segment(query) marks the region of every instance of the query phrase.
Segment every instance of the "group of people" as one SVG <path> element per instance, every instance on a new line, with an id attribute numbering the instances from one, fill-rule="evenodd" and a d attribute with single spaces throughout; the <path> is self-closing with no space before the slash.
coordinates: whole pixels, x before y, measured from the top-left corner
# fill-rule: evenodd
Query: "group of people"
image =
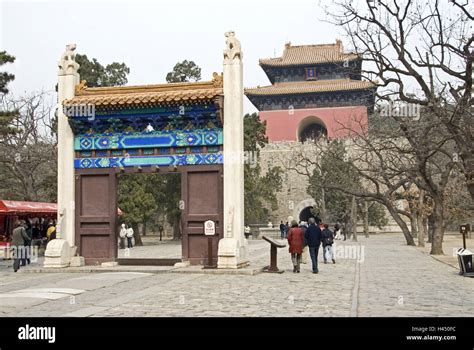
<path id="1" fill-rule="evenodd" d="M 327 224 L 317 225 L 315 218 L 309 218 L 307 226 L 305 222 L 301 222 L 299 226 L 296 221 L 291 221 L 291 226 L 287 232 L 287 238 L 289 245 L 289 252 L 290 252 L 293 265 L 293 273 L 300 273 L 300 266 L 305 249 L 308 249 L 312 263 L 312 273 L 318 273 L 318 255 L 321 244 L 323 248 L 323 253 L 324 263 L 327 263 L 330 259 L 334 264 L 336 263 L 334 251 L 332 246 L 337 235 L 342 236 L 341 228 L 337 223 L 334 227 L 334 232 L 329 229 L 329 225 Z"/>
<path id="2" fill-rule="evenodd" d="M 124 249 L 125 247 L 125 238 L 127 241 L 127 248 L 132 248 L 133 246 L 133 240 L 134 232 L 133 228 L 129 225 L 125 223 L 122 223 L 119 234 L 119 238 L 120 240 L 119 245 L 120 249 Z"/>
<path id="3" fill-rule="evenodd" d="M 32 241 L 37 237 L 34 230 L 35 226 L 29 221 L 21 220 L 17 220 L 14 225 L 10 247 L 13 257 L 13 266 L 14 272 L 17 272 L 21 266 L 25 266 L 31 262 L 30 258 Z M 51 240 L 56 238 L 56 227 L 52 221 L 45 225 L 46 229 L 45 234 L 48 242 Z"/>

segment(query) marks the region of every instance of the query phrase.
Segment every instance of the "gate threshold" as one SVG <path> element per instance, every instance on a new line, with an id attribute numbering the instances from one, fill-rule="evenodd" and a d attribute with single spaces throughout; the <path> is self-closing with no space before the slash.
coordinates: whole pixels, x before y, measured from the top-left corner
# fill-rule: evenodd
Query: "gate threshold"
<path id="1" fill-rule="evenodd" d="M 182 259 L 175 259 L 165 258 L 161 259 L 157 258 L 119 258 L 115 261 L 119 264 L 117 265 L 126 266 L 173 266 L 177 263 L 182 262 Z"/>

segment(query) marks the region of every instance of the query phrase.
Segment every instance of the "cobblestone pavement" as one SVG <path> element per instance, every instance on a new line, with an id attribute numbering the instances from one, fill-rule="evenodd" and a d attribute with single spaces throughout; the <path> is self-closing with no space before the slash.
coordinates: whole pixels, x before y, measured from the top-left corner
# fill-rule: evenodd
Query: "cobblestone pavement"
<path id="1" fill-rule="evenodd" d="M 312 274 L 310 264 L 302 265 L 301 273 L 293 274 L 287 248 L 279 249 L 278 266 L 286 271 L 282 274 L 232 275 L 160 273 L 156 274 L 132 272 L 94 273 L 26 273 L 21 271 L 15 274 L 4 264 L 0 264 L 0 316 L 219 316 L 474 316 L 474 279 L 457 276 L 457 269 L 434 259 L 415 248 L 404 246 L 402 236 L 386 234 L 368 238 L 360 237 L 358 242 L 338 242 L 336 247 L 337 263 L 324 265 L 320 262 L 320 274 Z M 263 266 L 269 264 L 269 244 L 260 240 L 249 241 L 252 254 L 252 264 Z"/>

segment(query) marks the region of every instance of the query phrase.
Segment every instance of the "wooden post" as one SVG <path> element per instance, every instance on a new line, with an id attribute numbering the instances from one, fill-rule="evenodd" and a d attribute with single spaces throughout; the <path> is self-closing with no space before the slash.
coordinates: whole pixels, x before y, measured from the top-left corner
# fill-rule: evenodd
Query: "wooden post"
<path id="1" fill-rule="evenodd" d="M 278 272 L 277 263 L 277 248 L 276 246 L 272 244 L 271 246 L 270 259 L 270 266 L 268 270 L 270 272 Z"/>
<path id="2" fill-rule="evenodd" d="M 212 243 L 213 245 L 213 236 L 208 236 L 208 255 L 207 266 L 204 267 L 208 269 L 215 268 L 217 267 L 214 265 L 213 264 Z"/>

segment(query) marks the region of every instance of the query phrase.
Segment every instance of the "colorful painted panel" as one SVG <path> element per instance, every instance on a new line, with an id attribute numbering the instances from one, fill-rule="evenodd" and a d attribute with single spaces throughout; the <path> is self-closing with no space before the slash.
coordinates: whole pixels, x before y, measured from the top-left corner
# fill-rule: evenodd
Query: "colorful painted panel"
<path id="1" fill-rule="evenodd" d="M 167 166 L 174 165 L 178 166 L 183 165 L 198 165 L 223 164 L 223 153 L 207 153 L 205 154 L 195 154 L 173 155 L 150 156 L 128 157 L 91 158 L 75 158 L 74 163 L 75 169 L 105 168 L 122 167 L 147 166 Z"/>
<path id="2" fill-rule="evenodd" d="M 195 146 L 214 146 L 223 144 L 223 133 L 222 129 L 201 129 L 199 130 L 179 131 L 161 132 L 163 131 L 144 133 L 99 134 L 83 135 L 79 135 L 75 137 L 75 150 L 96 150 L 119 149 L 148 148 L 178 147 Z"/>
<path id="3" fill-rule="evenodd" d="M 194 106 L 185 106 L 170 108 L 156 109 L 152 108 L 117 111 L 97 111 L 91 116 L 82 116 L 76 115 L 69 117 L 69 123 L 75 135 L 85 134 L 90 132 L 98 134 L 105 133 L 136 132 L 144 132 L 149 125 L 156 130 L 191 130 L 211 128 L 222 128 L 222 124 L 216 106 L 210 105 L 196 105 Z"/>

